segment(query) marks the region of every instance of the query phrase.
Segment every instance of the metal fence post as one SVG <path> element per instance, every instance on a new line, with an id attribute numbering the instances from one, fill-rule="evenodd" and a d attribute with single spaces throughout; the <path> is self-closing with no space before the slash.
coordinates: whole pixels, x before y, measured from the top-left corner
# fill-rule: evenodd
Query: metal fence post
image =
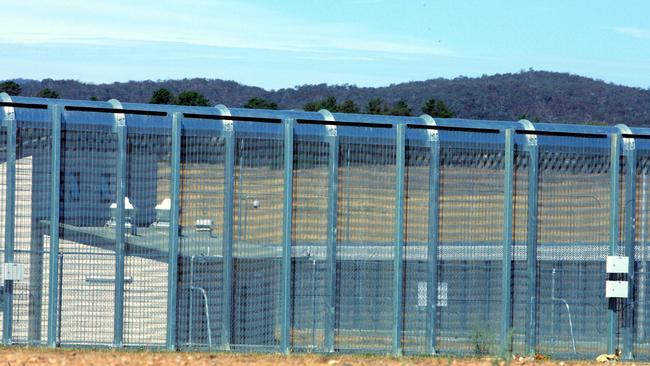
<path id="1" fill-rule="evenodd" d="M 235 145 L 236 143 L 233 122 L 224 120 L 222 130 L 223 137 L 225 141 L 224 178 L 223 244 L 222 249 L 223 265 L 222 321 L 221 348 L 226 351 L 230 350 L 232 322 L 233 282 L 233 232 L 234 200 L 234 192 L 235 176 L 234 172 L 235 158 Z M 230 115 L 229 110 L 225 106 L 219 105 L 218 107 L 223 115 Z"/>
<path id="2" fill-rule="evenodd" d="M 115 128 L 117 136 L 118 150 L 116 173 L 117 178 L 116 197 L 116 225 L 115 256 L 114 321 L 113 347 L 121 347 L 123 344 L 123 327 L 124 305 L 124 276 L 125 222 L 125 209 L 127 156 L 127 140 L 126 119 L 124 114 L 120 113 L 115 113 Z M 121 104 L 115 100 L 109 102 L 117 109 L 121 109 Z M 135 225 L 134 221 L 131 225 Z"/>
<path id="3" fill-rule="evenodd" d="M 6 134 L 7 138 L 6 147 L 6 195 L 5 218 L 5 232 L 4 263 L 14 263 L 14 241 L 15 219 L 15 199 L 16 177 L 16 151 L 17 129 L 15 115 L 15 111 L 11 108 L 6 107 L 4 121 L 6 128 Z M 12 344 L 13 311 L 13 281 L 4 281 L 3 318 L 3 344 L 8 345 Z"/>
<path id="4" fill-rule="evenodd" d="M 404 284 L 403 261 L 404 231 L 404 204 L 405 138 L 406 124 L 397 124 L 396 129 L 396 198 L 394 232 L 395 237 L 393 265 L 393 327 L 392 354 L 399 357 L 402 353 L 403 307 L 403 288 Z"/>
<path id="5" fill-rule="evenodd" d="M 179 231 L 180 195 L 180 157 L 181 153 L 182 113 L 175 112 L 172 116 L 172 129 L 171 184 L 170 191 L 171 201 L 168 258 L 168 269 L 167 322 L 166 347 L 170 350 L 176 349 L 177 345 L 176 328 L 177 330 L 177 304 L 178 268 Z"/>
<path id="6" fill-rule="evenodd" d="M 636 202 L 636 173 L 637 167 L 635 143 L 634 139 L 630 137 L 623 137 L 623 151 L 626 162 L 625 182 L 624 231 L 624 255 L 628 257 L 628 297 L 624 300 L 625 304 L 623 315 L 622 333 L 623 335 L 623 358 L 629 360 L 633 359 L 634 324 L 635 290 L 635 260 L 634 256 L 635 238 Z M 623 125 L 616 125 L 622 132 L 629 133 L 631 132 L 627 126 Z"/>
<path id="7" fill-rule="evenodd" d="M 294 129 L 295 119 L 288 118 L 283 120 L 284 130 L 284 195 L 283 218 L 283 235 L 282 258 L 282 271 L 281 330 L 281 334 L 280 351 L 285 354 L 290 353 L 291 314 L 292 312 L 291 306 L 292 300 L 292 257 L 291 252 L 292 236 L 292 212 L 293 206 L 292 202 L 293 186 L 293 152 Z"/>
<path id="8" fill-rule="evenodd" d="M 610 165 L 610 230 L 609 255 L 616 255 L 619 238 L 619 204 L 620 154 L 620 136 L 617 132 L 611 135 Z M 608 309 L 608 318 L 609 322 L 608 331 L 608 353 L 614 353 L 616 346 L 616 328 L 617 316 L 615 308 L 615 300 L 610 299 Z"/>
<path id="9" fill-rule="evenodd" d="M 528 190 L 527 195 L 527 231 L 526 243 L 527 273 L 527 297 L 525 337 L 526 351 L 529 354 L 535 354 L 537 343 L 537 324 L 538 302 L 537 295 L 539 286 L 537 274 L 538 270 L 537 254 L 538 226 L 538 198 L 539 176 L 539 151 L 537 134 L 531 133 L 525 135 L 526 141 L 526 150 L 528 154 L 527 165 Z M 535 131 L 535 127 L 529 120 L 523 119 L 518 122 L 523 125 L 524 129 L 528 131 Z"/>
<path id="10" fill-rule="evenodd" d="M 61 137 L 61 119 L 62 109 L 60 105 L 54 105 L 51 109 L 52 126 L 50 188 L 50 237 L 48 305 L 47 340 L 48 347 L 56 347 L 58 321 L 59 287 L 59 272 L 63 269 L 58 267 L 59 259 L 59 244 L 60 184 L 61 168 L 60 161 L 61 153 L 60 149 Z"/>
<path id="11" fill-rule="evenodd" d="M 509 336 L 510 331 L 512 327 L 512 228 L 513 185 L 514 169 L 514 134 L 512 129 L 506 129 L 505 134 L 504 178 L 503 227 L 503 232 L 502 285 L 502 308 L 501 331 L 501 343 L 503 351 L 509 351 L 511 347 Z"/>
<path id="12" fill-rule="evenodd" d="M 326 310 L 324 335 L 325 347 L 325 352 L 334 352 L 335 343 L 334 339 L 336 315 L 336 284 L 337 274 L 336 267 L 337 245 L 338 191 L 339 148 L 339 140 L 336 125 L 326 125 L 326 140 L 328 144 L 329 151 L 328 158 L 328 186 L 327 223 L 326 276 L 326 291 L 325 306 Z M 334 118 L 329 111 L 321 110 L 320 112 L 327 121 L 334 121 Z"/>
<path id="13" fill-rule="evenodd" d="M 430 147 L 429 170 L 428 225 L 427 268 L 428 277 L 427 292 L 427 354 L 433 354 L 437 353 L 437 335 L 438 319 L 437 314 L 438 292 L 438 264 L 439 242 L 440 176 L 440 144 L 438 130 L 428 130 Z M 425 121 L 435 125 L 434 120 L 428 116 Z"/>

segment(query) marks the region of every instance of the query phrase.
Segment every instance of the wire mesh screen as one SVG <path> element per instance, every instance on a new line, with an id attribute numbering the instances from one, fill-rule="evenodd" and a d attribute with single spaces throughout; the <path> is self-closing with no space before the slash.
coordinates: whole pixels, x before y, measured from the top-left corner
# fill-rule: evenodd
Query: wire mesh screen
<path id="1" fill-rule="evenodd" d="M 294 349 L 309 351 L 324 351 L 324 329 L 327 310 L 325 302 L 326 255 L 327 231 L 329 146 L 322 135 L 300 134 L 296 133 L 294 140 L 293 179 L 293 224 L 292 228 L 293 286 L 292 308 L 293 314 L 292 344 Z"/>
<path id="2" fill-rule="evenodd" d="M 234 238 L 233 250 L 234 260 L 234 292 L 232 342 L 235 349 L 263 350 L 276 349 L 279 345 L 280 330 L 279 319 L 280 287 L 284 185 L 283 135 L 282 125 L 257 123 L 239 122 L 244 131 L 237 133 L 235 151 Z"/>
<path id="3" fill-rule="evenodd" d="M 512 255 L 512 328 L 509 337 L 513 352 L 525 354 L 526 350 L 525 344 L 527 329 L 529 322 L 528 316 L 531 305 L 528 290 L 529 283 L 528 272 L 529 267 L 527 254 L 529 194 L 531 193 L 529 187 L 531 156 L 528 145 L 522 142 L 516 145 L 514 150 L 513 183 L 513 229 L 512 236 L 513 240 Z"/>
<path id="4" fill-rule="evenodd" d="M 5 125 L 0 126 L 0 251 L 0 264 L 4 265 L 6 238 L 5 240 L 6 216 L 7 188 L 7 170 L 8 166 L 7 161 L 7 130 Z M 4 317 L 4 312 L 0 312 L 0 321 L 2 321 Z M 3 287 L 3 297 L 4 295 L 4 285 Z"/>
<path id="5" fill-rule="evenodd" d="M 636 189 L 636 201 L 635 220 L 636 226 L 634 252 L 635 261 L 634 268 L 629 269 L 634 272 L 634 299 L 635 299 L 632 325 L 634 330 L 633 354 L 637 357 L 650 358 L 650 298 L 649 294 L 650 276 L 650 235 L 649 231 L 650 225 L 649 217 L 650 211 L 650 140 L 637 140 L 635 143 L 637 151 L 636 160 L 637 160 L 635 181 Z"/>
<path id="6" fill-rule="evenodd" d="M 605 271 L 604 260 L 608 253 L 609 227 L 609 166 L 610 156 L 609 141 L 605 139 L 574 137 L 557 137 L 541 136 L 540 140 L 539 175 L 538 277 L 540 285 L 537 296 L 539 300 L 538 351 L 545 353 L 573 353 L 592 354 L 606 349 L 607 329 L 607 304 L 604 294 Z"/>
<path id="7" fill-rule="evenodd" d="M 392 292 L 395 208 L 395 140 L 385 135 L 389 131 L 394 137 L 394 130 L 374 131 L 368 128 L 367 135 L 348 138 L 341 137 L 339 156 L 338 190 L 339 194 L 338 215 L 337 283 L 336 344 L 338 349 L 353 351 L 376 352 L 386 352 L 390 350 L 392 320 Z"/>
<path id="8" fill-rule="evenodd" d="M 222 322 L 221 315 L 223 279 L 223 265 L 222 250 L 224 238 L 223 225 L 225 173 L 225 141 L 219 130 L 193 129 L 185 128 L 181 145 L 181 222 L 178 311 L 178 342 L 183 347 L 206 347 L 213 348 L 220 344 L 221 328 L 230 325 L 229 321 Z"/>
<path id="9" fill-rule="evenodd" d="M 483 354 L 496 352 L 498 343 L 501 315 L 501 301 L 503 213 L 504 165 L 504 154 L 503 136 L 498 134 L 465 133 L 449 131 L 442 133 L 442 143 L 440 155 L 440 255 L 438 261 L 440 287 L 446 287 L 446 299 L 438 308 L 439 326 L 439 349 L 445 352 L 457 352 Z"/>
<path id="10" fill-rule="evenodd" d="M 58 329 L 57 340 L 62 344 L 110 344 L 113 340 L 115 281 L 115 225 L 114 220 L 115 208 L 111 209 L 111 204 L 115 202 L 115 181 L 117 145 L 111 125 L 101 125 L 93 123 L 85 123 L 74 116 L 69 116 L 62 127 L 61 138 L 60 210 L 59 279 Z M 88 117 L 91 121 L 95 118 L 100 119 L 103 115 L 95 114 Z"/>
<path id="11" fill-rule="evenodd" d="M 184 113 L 186 107 L 174 107 L 173 112 L 126 110 L 125 125 L 107 108 L 63 107 L 60 147 L 60 171 L 53 170 L 52 110 L 29 104 L 20 108 L 40 110 L 24 114 L 16 122 L 15 192 L 10 190 L 13 119 L 0 126 L 0 259 L 2 274 L 17 277 L 3 282 L 1 298 L 5 302 L 0 317 L 13 334 L 4 334 L 6 343 L 42 344 L 54 333 L 54 343 L 65 345 L 157 346 L 244 351 L 284 351 L 287 334 L 291 351 L 310 352 L 492 354 L 502 351 L 502 344 L 515 353 L 535 352 L 557 356 L 590 357 L 611 345 L 629 347 L 636 358 L 650 358 L 649 244 L 650 232 L 650 139 L 638 138 L 635 146 L 612 129 L 594 126 L 592 134 L 560 132 L 540 123 L 541 132 L 525 131 L 508 122 L 495 122 L 496 129 L 473 128 L 458 120 L 442 120 L 440 126 L 419 126 L 410 118 L 399 129 L 382 117 L 373 122 L 338 122 L 335 128 L 312 120 L 281 120 L 297 112 L 259 112 L 232 117 L 232 126 L 198 114 Z M 605 264 L 608 253 L 627 254 L 633 248 L 630 274 L 606 275 Z M 633 287 L 628 300 L 607 300 L 604 281 L 627 278 Z M 59 182 L 59 251 L 51 253 L 50 227 L 58 217 L 52 209 L 51 184 Z M 120 269 L 119 220 L 124 219 L 124 278 L 115 278 Z M 168 272 L 177 255 L 177 291 L 168 292 Z M 400 178 L 401 148 L 402 127 L 406 129 L 404 176 Z M 622 138 L 616 177 L 609 164 L 617 164 L 614 138 Z M 394 231 L 403 225 L 402 264 L 395 261 L 401 234 Z M 180 133 L 179 182 L 175 182 L 177 142 Z M 59 270 L 50 288 L 50 258 Z M 290 236 L 290 262 L 284 255 L 285 233 Z M 124 211 L 118 213 L 118 194 L 125 194 Z M 48 292 L 59 296 L 49 313 Z M 293 141 L 293 157 L 286 156 L 285 142 Z M 178 208 L 179 230 L 170 231 Z M 7 201 L 15 193 L 15 214 Z M 168 319 L 168 305 L 176 312 L 176 319 Z M 179 205 L 172 201 L 178 183 Z M 178 238 L 178 253 L 168 252 Z M 14 250 L 8 252 L 12 228 Z M 124 294 L 123 315 L 118 301 Z"/>
<path id="12" fill-rule="evenodd" d="M 152 127 L 129 127 L 127 135 L 127 167 L 126 196 L 130 205 L 125 216 L 126 220 L 126 236 L 124 272 L 125 279 L 124 302 L 124 340 L 125 344 L 144 345 L 164 344 L 167 314 L 167 266 L 169 242 L 169 226 L 161 223 L 158 216 L 161 206 L 165 206 L 170 199 L 171 165 L 171 131 L 167 128 L 153 128 Z M 148 124 L 164 124 L 169 122 L 161 117 L 147 117 Z"/>
<path id="13" fill-rule="evenodd" d="M 434 325 L 428 317 L 428 308 L 436 308 L 439 304 L 429 304 L 428 292 L 432 282 L 432 275 L 428 269 L 428 245 L 435 245 L 429 242 L 429 232 L 435 228 L 430 226 L 430 205 L 438 204 L 432 194 L 435 189 L 432 174 L 436 174 L 436 167 L 432 164 L 439 156 L 435 146 L 438 142 L 428 141 L 425 136 L 415 136 L 407 135 L 406 147 L 405 176 L 405 222 L 404 275 L 405 279 L 404 300 L 404 330 L 402 336 L 402 342 L 405 353 L 427 353 L 427 331 Z"/>

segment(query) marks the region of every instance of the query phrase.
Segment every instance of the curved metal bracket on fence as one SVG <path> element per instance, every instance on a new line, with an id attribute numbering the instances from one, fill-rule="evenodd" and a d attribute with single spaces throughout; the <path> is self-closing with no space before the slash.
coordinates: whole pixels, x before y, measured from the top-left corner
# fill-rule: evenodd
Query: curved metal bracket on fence
<path id="1" fill-rule="evenodd" d="M 9 120 L 14 120 L 15 122 L 15 110 L 13 106 L 3 106 L 3 122 Z M 4 92 L 0 92 L 0 102 L 11 103 L 13 102 L 11 98 L 11 96 Z"/>

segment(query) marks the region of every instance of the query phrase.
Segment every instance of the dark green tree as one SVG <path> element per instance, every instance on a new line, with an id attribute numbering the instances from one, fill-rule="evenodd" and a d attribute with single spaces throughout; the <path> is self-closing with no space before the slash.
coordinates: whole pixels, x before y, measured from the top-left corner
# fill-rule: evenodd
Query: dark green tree
<path id="1" fill-rule="evenodd" d="M 312 102 L 314 101 L 304 104 L 303 109 L 303 110 L 311 112 L 315 112 L 319 110 L 320 102 Z"/>
<path id="2" fill-rule="evenodd" d="M 369 101 L 368 102 L 365 108 L 365 113 L 370 114 L 387 114 L 387 108 L 381 98 L 374 98 Z"/>
<path id="3" fill-rule="evenodd" d="M 97 96 L 92 96 L 88 99 L 91 101 L 97 101 L 99 100 Z"/>
<path id="4" fill-rule="evenodd" d="M 411 114 L 411 108 L 410 108 L 405 100 L 398 100 L 394 105 L 390 112 L 391 115 L 400 116 L 410 116 Z"/>
<path id="5" fill-rule="evenodd" d="M 9 80 L 10 81 L 5 81 L 1 83 L 0 84 L 0 92 L 4 92 L 10 95 L 16 96 L 21 94 L 22 90 L 21 86 L 17 83 L 13 81 Z"/>
<path id="6" fill-rule="evenodd" d="M 444 102 L 440 100 L 432 99 L 427 100 L 421 109 L 423 113 L 430 115 L 431 117 L 450 118 L 454 117 L 454 112 L 446 106 Z"/>
<path id="7" fill-rule="evenodd" d="M 57 99 L 59 98 L 59 94 L 55 91 L 51 89 L 47 88 L 45 88 L 41 90 L 36 94 L 36 97 L 43 98 Z"/>
<path id="8" fill-rule="evenodd" d="M 268 100 L 264 98 L 259 98 L 255 97 L 257 98 L 251 98 L 244 106 L 244 108 L 255 109 L 266 109 L 277 110 L 279 106 L 275 102 Z"/>
<path id="9" fill-rule="evenodd" d="M 174 104 L 175 102 L 175 97 L 168 89 L 162 88 L 155 90 L 149 102 L 149 103 L 154 104 Z"/>
<path id="10" fill-rule="evenodd" d="M 196 91 L 182 91 L 178 96 L 176 102 L 177 105 L 194 106 L 209 106 L 209 100 L 203 95 Z"/>
<path id="11" fill-rule="evenodd" d="M 306 111 L 318 111 L 322 109 L 326 109 L 331 112 L 339 112 L 338 107 L 336 99 L 334 96 L 329 96 L 319 101 L 311 102 L 306 103 L 302 108 Z"/>
<path id="12" fill-rule="evenodd" d="M 338 106 L 338 110 L 339 112 L 348 113 L 359 113 L 359 109 L 357 105 L 353 101 L 348 99 Z"/>

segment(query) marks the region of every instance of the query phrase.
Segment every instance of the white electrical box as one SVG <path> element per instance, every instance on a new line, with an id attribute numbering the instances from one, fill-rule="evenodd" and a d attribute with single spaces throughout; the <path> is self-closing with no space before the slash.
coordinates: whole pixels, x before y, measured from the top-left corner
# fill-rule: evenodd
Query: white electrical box
<path id="1" fill-rule="evenodd" d="M 24 279 L 24 265 L 17 263 L 2 263 L 2 281 L 20 281 Z"/>
<path id="2" fill-rule="evenodd" d="M 607 256 L 606 265 L 606 273 L 621 273 L 625 274 L 629 273 L 629 258 L 625 256 Z"/>
<path id="3" fill-rule="evenodd" d="M 607 298 L 628 298 L 628 281 L 606 281 L 605 289 Z"/>

